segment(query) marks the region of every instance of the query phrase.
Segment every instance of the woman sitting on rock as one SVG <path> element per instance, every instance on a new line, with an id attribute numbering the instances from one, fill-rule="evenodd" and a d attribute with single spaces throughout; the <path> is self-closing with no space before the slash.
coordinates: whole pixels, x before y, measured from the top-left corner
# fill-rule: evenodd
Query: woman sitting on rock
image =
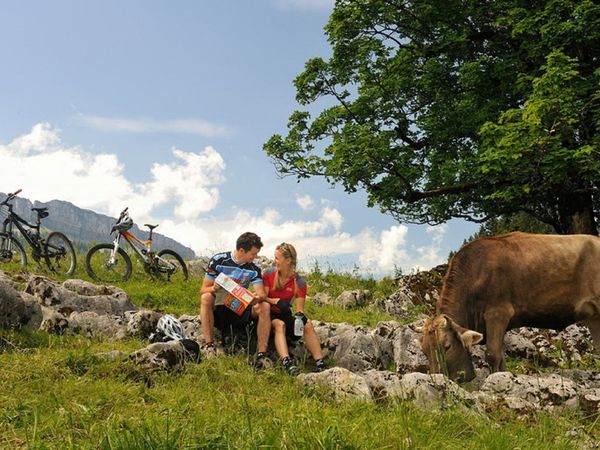
<path id="1" fill-rule="evenodd" d="M 319 372 L 325 369 L 320 343 L 314 327 L 304 314 L 304 306 L 307 288 L 305 279 L 296 273 L 297 253 L 294 247 L 288 243 L 282 243 L 275 248 L 274 259 L 275 267 L 268 268 L 263 274 L 263 283 L 267 296 L 267 300 L 271 305 L 271 324 L 274 335 L 275 348 L 284 369 L 292 375 L 296 375 L 298 370 L 289 355 L 287 339 L 294 341 L 303 337 L 294 335 L 294 323 L 297 318 L 301 319 L 304 325 L 303 334 L 305 345 L 315 361 L 315 371 Z M 291 307 L 295 300 L 296 313 L 293 317 Z"/>

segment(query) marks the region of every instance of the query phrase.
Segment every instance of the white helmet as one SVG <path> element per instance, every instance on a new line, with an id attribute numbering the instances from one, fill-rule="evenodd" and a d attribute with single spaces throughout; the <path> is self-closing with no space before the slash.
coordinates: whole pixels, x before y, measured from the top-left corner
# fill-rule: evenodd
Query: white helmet
<path id="1" fill-rule="evenodd" d="M 129 230 L 133 225 L 133 220 L 129 217 L 127 217 L 117 223 L 113 226 L 112 231 L 116 230 L 121 232 Z"/>
<path id="2" fill-rule="evenodd" d="M 186 339 L 185 332 L 182 325 L 180 321 L 174 317 L 170 315 L 164 315 L 158 320 L 156 333 L 161 333 L 165 336 L 172 340 L 181 340 Z"/>

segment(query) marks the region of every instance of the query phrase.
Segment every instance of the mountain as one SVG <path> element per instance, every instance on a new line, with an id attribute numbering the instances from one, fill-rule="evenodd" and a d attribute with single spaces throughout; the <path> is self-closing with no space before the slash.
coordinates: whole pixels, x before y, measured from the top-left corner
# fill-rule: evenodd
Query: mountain
<path id="1" fill-rule="evenodd" d="M 108 216 L 96 213 L 90 210 L 80 208 L 66 201 L 54 200 L 45 203 L 37 201 L 33 203 L 26 198 L 16 197 L 13 202 L 15 212 L 30 223 L 34 223 L 36 214 L 30 208 L 35 207 L 47 207 L 49 216 L 42 220 L 42 227 L 55 231 L 63 232 L 77 247 L 85 249 L 89 247 L 92 242 L 111 242 L 114 235 L 110 237 L 110 231 L 116 220 Z M 158 250 L 168 248 L 177 252 L 185 259 L 192 259 L 196 257 L 193 250 L 166 236 L 153 232 L 153 247 Z M 135 224 L 130 231 L 144 241 L 148 236 L 148 230 L 141 231 Z M 0 221 L 6 217 L 6 207 L 1 207 L 0 212 Z M 6 194 L 0 193 L 0 202 L 6 198 Z M 136 218 L 132 213 L 132 218 Z"/>

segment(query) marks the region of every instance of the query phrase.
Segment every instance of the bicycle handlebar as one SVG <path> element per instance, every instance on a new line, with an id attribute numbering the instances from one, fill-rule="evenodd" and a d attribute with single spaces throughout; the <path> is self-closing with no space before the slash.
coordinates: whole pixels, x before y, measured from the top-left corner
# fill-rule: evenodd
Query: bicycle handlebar
<path id="1" fill-rule="evenodd" d="M 21 189 L 19 189 L 13 193 L 12 193 L 7 194 L 7 196 L 0 204 L 1 205 L 7 205 L 7 202 L 11 200 L 18 194 L 23 190 Z"/>
<path id="2" fill-rule="evenodd" d="M 120 214 L 119 218 L 118 218 L 117 222 L 120 222 L 128 213 L 128 207 L 126 207 Z"/>

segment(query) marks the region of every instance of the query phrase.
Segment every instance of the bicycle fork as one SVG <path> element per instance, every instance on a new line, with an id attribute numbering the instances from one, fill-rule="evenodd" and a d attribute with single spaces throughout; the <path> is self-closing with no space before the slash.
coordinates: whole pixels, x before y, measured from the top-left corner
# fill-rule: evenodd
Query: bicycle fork
<path id="1" fill-rule="evenodd" d="M 110 255 L 109 262 L 110 265 L 115 265 L 116 263 L 116 258 L 119 247 L 121 235 L 122 234 L 118 233 L 113 242 L 113 248 Z"/>

